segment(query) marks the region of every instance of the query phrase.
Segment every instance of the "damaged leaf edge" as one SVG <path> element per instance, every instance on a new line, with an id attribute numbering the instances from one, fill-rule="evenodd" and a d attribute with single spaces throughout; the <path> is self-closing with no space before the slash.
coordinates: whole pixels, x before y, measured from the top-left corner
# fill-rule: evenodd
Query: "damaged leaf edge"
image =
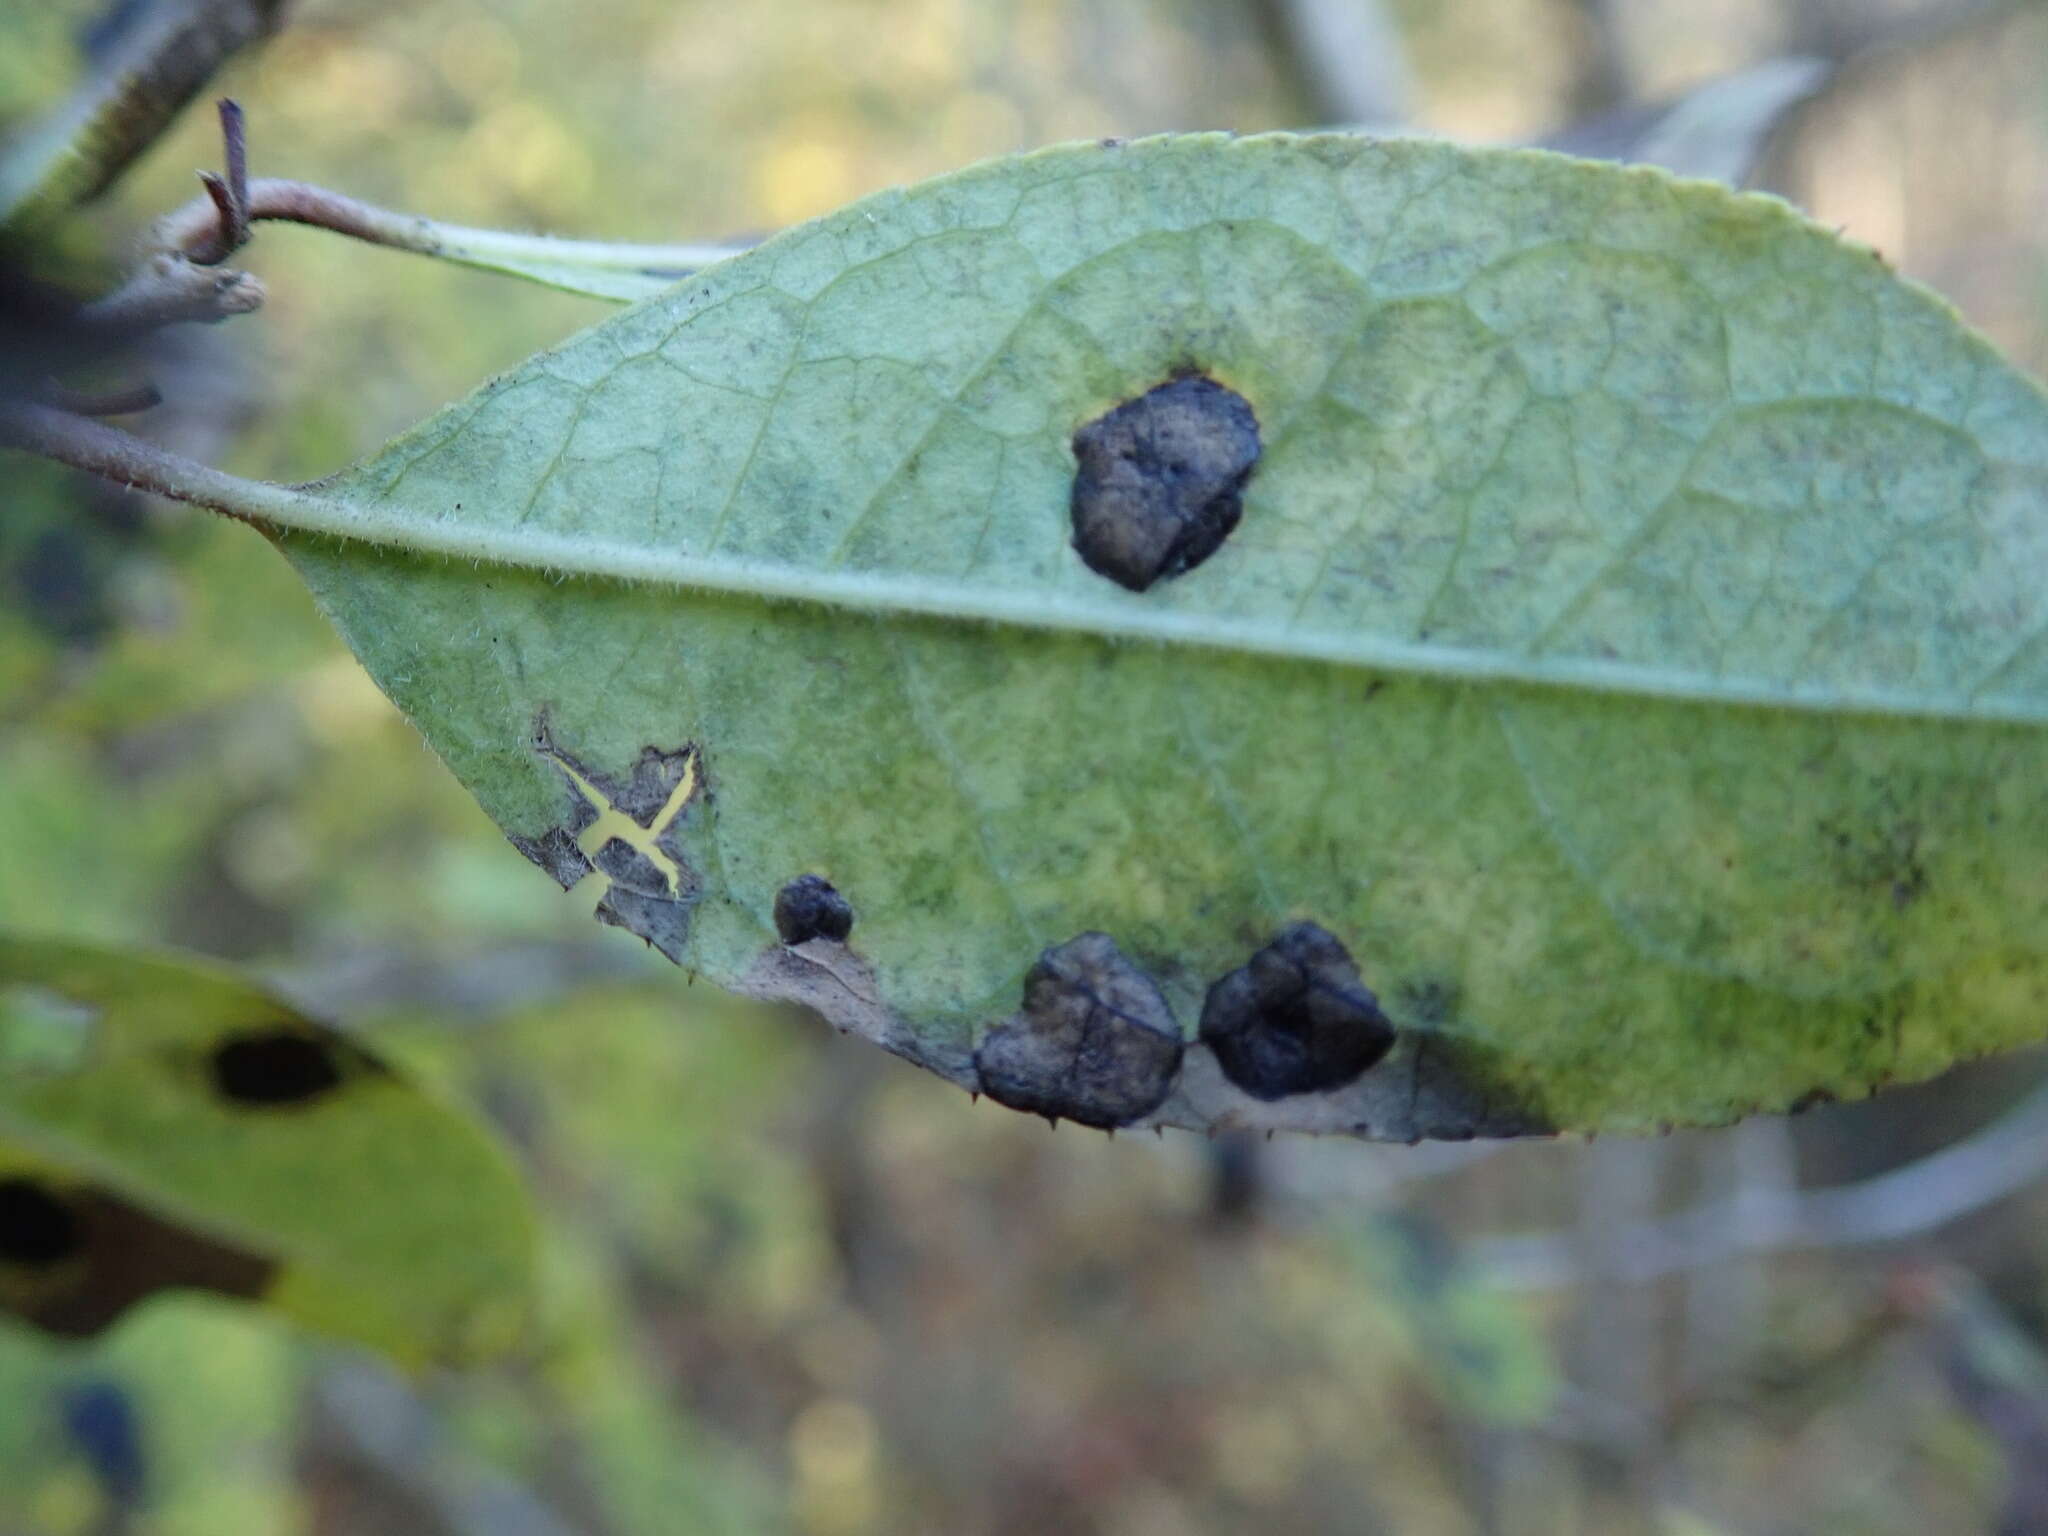
<path id="1" fill-rule="evenodd" d="M 1281 1131 L 1410 1144 L 1425 1140 L 1507 1139 L 1556 1135 L 1558 1130 L 1525 1112 L 1497 1112 L 1443 1059 L 1442 1037 L 1428 1031 L 1405 1031 L 1386 1057 L 1341 1090 L 1262 1102 L 1228 1081 L 1208 1044 L 1187 1037 L 1180 1070 L 1163 1104 L 1116 1129 L 1171 1128 L 1210 1133 L 1224 1130 Z M 856 1036 L 975 1095 L 983 1092 L 972 1039 L 928 1039 L 881 997 L 871 967 L 846 944 L 816 938 L 798 946 L 768 945 L 730 989 L 755 1001 L 796 1006 L 816 1014 L 841 1033 Z M 995 1023 L 1017 1023 L 1022 1011 Z"/>

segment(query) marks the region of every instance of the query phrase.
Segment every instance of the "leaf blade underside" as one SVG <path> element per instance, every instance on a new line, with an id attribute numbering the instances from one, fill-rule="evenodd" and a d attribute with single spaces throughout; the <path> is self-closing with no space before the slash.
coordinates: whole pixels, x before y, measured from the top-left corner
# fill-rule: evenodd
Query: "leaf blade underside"
<path id="1" fill-rule="evenodd" d="M 533 360 L 311 493 L 323 512 L 283 544 L 360 657 L 514 840 L 567 885 L 598 868 L 612 915 L 720 985 L 800 999 L 971 1087 L 979 1033 L 1011 1011 L 1038 952 L 1091 929 L 1110 933 L 1193 1033 L 1205 989 L 1293 920 L 1336 934 L 1403 1037 L 1388 1059 L 1339 1091 L 1255 1103 L 1196 1044 L 1154 1123 L 1262 1125 L 1399 1137 L 1700 1123 L 1909 1078 L 2038 1035 L 2048 1018 L 2048 810 L 2031 790 L 2048 764 L 2048 416 L 2039 393 L 1932 297 L 1772 199 L 1544 154 L 1343 136 L 1196 137 L 1047 150 L 875 198 L 782 236 Z M 1264 443 L 1235 532 L 1201 568 L 1138 593 L 1103 580 L 1069 546 L 1075 429 L 1190 369 L 1249 400 Z M 778 942 L 774 895 L 806 871 L 826 875 L 856 914 L 849 946 Z"/>

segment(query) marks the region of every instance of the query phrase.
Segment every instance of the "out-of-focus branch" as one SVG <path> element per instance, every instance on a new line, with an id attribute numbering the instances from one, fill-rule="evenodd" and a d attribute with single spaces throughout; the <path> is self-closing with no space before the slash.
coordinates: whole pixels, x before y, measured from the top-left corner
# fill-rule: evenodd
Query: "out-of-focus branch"
<path id="1" fill-rule="evenodd" d="M 1580 118 L 1614 109 L 1635 97 L 1633 74 L 1621 38 L 1615 0 L 1573 0 L 1583 36 L 1572 50 L 1573 76 L 1569 92 L 1569 106 L 1574 116 Z"/>
<path id="2" fill-rule="evenodd" d="M 1932 45 L 1951 33 L 2013 11 L 2019 0 L 1904 0 L 1900 3 L 1876 3 L 1872 0 L 1814 0 L 1796 10 L 1787 32 L 1795 50 L 1696 85 L 1679 97 L 1653 102 L 1634 101 L 1602 84 L 1574 92 L 1582 113 L 1575 121 L 1533 142 L 1568 153 L 1660 165 L 1684 175 L 1744 185 L 1767 152 L 1775 135 L 1805 103 L 1829 88 L 1842 71 L 1870 56 Z M 1602 49 L 1618 56 L 1612 0 L 1578 0 L 1579 8 Z M 1583 115 L 1586 102 L 1608 101 L 1609 109 Z"/>
<path id="3" fill-rule="evenodd" d="M 584 988 L 646 979 L 650 969 L 640 953 L 602 943 L 595 934 L 588 940 L 510 944 L 448 958 L 395 946 L 366 946 L 329 955 L 270 977 L 277 989 L 318 1016 L 350 1017 L 401 1009 L 429 1014 L 444 1022 L 469 1020 L 515 1008 L 537 1006 Z"/>
<path id="4" fill-rule="evenodd" d="M 0 155 L 0 230 L 18 231 L 40 223 L 103 192 L 156 139 L 229 57 L 277 28 L 283 0 L 154 0 L 128 25 L 72 96 Z"/>
<path id="5" fill-rule="evenodd" d="M 1732 1253 L 1722 1262 L 1703 1265 L 1688 1276 L 1684 1291 L 1683 1378 L 1689 1390 L 1740 1372 L 1764 1329 L 1769 1310 L 1771 1276 L 1767 1260 L 1758 1254 Z M 1695 1150 L 1701 1187 L 1733 1199 L 1750 1189 L 1783 1199 L 1796 1191 L 1797 1170 L 1791 1123 L 1782 1117 L 1758 1115 L 1717 1135 L 1698 1139 Z"/>
<path id="6" fill-rule="evenodd" d="M 2015 1193 L 2048 1172 L 2048 1087 L 2041 1087 L 1993 1123 L 1937 1153 L 1871 1179 L 1836 1187 L 1790 1192 L 1755 1187 L 1662 1220 L 1639 1224 L 1616 1237 L 1609 1271 L 1637 1285 L 1743 1254 L 1873 1245 L 1916 1238 Z M 1469 1245 L 1466 1256 L 1491 1272 L 1496 1284 L 1514 1290 L 1548 1290 L 1570 1285 L 1582 1278 L 1572 1237 L 1549 1233 L 1481 1239 Z"/>
<path id="7" fill-rule="evenodd" d="M 389 1519 L 396 1510 L 436 1536 L 579 1536 L 576 1528 L 527 1488 L 500 1473 L 447 1453 L 440 1445 L 428 1406 L 393 1373 L 369 1363 L 337 1359 L 317 1372 L 309 1386 L 315 1472 L 330 1461 L 349 1489 Z"/>
<path id="8" fill-rule="evenodd" d="M 1379 0 L 1255 0 L 1260 17 L 1323 124 L 1392 127 L 1407 123 L 1415 114 L 1416 88 L 1399 30 Z"/>
<path id="9" fill-rule="evenodd" d="M 1270 1143 L 1261 1174 L 1271 1194 L 1297 1205 L 1344 1211 L 1391 1204 L 1418 1181 L 1455 1175 L 1506 1153 L 1543 1155 L 1554 1148 L 1552 1142 L 1493 1140 L 1462 1142 L 1427 1141 L 1411 1146 L 1383 1144 L 1348 1144 L 1324 1139 L 1292 1138 Z"/>
<path id="10" fill-rule="evenodd" d="M 1582 156 L 1660 165 L 1681 175 L 1717 180 L 1740 187 L 1748 180 L 1781 124 L 1803 103 L 1826 87 L 1832 67 L 1821 58 L 1792 57 L 1768 60 L 1744 70 L 1707 81 L 1675 100 L 1630 106 L 1569 125 L 1536 141 L 1540 146 Z"/>
<path id="11" fill-rule="evenodd" d="M 1577 1220 L 1570 1234 L 1561 1238 L 1585 1284 L 1575 1299 L 1570 1377 L 1581 1390 L 1612 1413 L 1615 1426 L 1629 1426 L 1608 1443 L 1621 1475 L 1643 1498 L 1650 1496 L 1661 1431 L 1658 1406 L 1663 1396 L 1657 1298 L 1629 1282 L 1628 1265 L 1631 1236 L 1656 1209 L 1671 1149 L 1667 1140 L 1597 1139 L 1582 1147 Z M 1480 1276 L 1488 1273 L 1482 1263 L 1472 1266 Z"/>
<path id="12" fill-rule="evenodd" d="M 2005 1536 L 2048 1530 L 2048 1364 L 2034 1338 L 1998 1302 L 1979 1278 L 1956 1266 L 1927 1262 L 1902 1265 L 1892 1278 L 1890 1299 L 1895 1309 L 1923 1326 L 1959 1407 L 1982 1427 L 2003 1451 L 2009 1475 L 1997 1531 Z"/>
<path id="13" fill-rule="evenodd" d="M 1802 0 L 1792 8 L 1789 43 L 1797 50 L 1839 60 L 1870 51 L 1925 46 L 1955 30 L 2015 9 L 2019 0 Z"/>
<path id="14" fill-rule="evenodd" d="M 244 521 L 265 525 L 278 520 L 274 514 L 308 498 L 292 488 L 232 476 L 168 451 L 144 439 L 77 414 L 34 402 L 0 400 L 0 447 L 16 447 L 96 475 L 114 483 L 207 508 Z"/>

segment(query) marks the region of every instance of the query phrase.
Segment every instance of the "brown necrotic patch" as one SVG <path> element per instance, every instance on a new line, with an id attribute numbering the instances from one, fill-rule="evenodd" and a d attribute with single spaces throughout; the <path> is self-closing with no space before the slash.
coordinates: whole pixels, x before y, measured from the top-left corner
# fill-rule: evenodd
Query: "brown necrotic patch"
<path id="1" fill-rule="evenodd" d="M 1072 544 L 1089 568 L 1131 590 L 1144 591 L 1160 579 L 1182 575 L 1212 556 L 1240 521 L 1243 489 L 1262 453 L 1257 419 L 1244 397 L 1203 375 L 1189 375 L 1172 380 L 1118 406 L 1076 431 L 1071 444 L 1078 465 L 1071 498 Z"/>
<path id="2" fill-rule="evenodd" d="M 0 1179 L 0 1307 L 53 1334 L 81 1338 L 99 1333 L 140 1300 L 166 1289 L 198 1289 L 241 1298 L 261 1297 L 272 1282 L 277 1268 L 272 1260 L 168 1222 L 105 1190 L 16 1175 Z"/>
<path id="3" fill-rule="evenodd" d="M 1044 951 L 1026 976 L 1019 1015 L 989 1030 L 974 1058 L 983 1092 L 1010 1108 L 1109 1130 L 1127 1124 L 1157 1109 L 1170 1093 L 1185 1050 L 1180 1030 L 1159 988 L 1102 933 L 1091 932 Z"/>
<path id="4" fill-rule="evenodd" d="M 1210 986 L 1200 1020 L 1200 1038 L 1212 1049 L 1226 1077 L 1246 1094 L 1267 1101 L 1343 1087 L 1380 1061 L 1394 1045 L 1396 1033 L 1341 942 L 1316 924 L 1302 921 L 1282 930 L 1245 965 Z"/>
<path id="5" fill-rule="evenodd" d="M 777 894 L 773 909 L 773 918 L 780 940 L 787 945 L 796 945 L 820 938 L 843 943 L 850 934 L 855 919 L 851 906 L 836 888 L 817 874 L 804 874 L 788 882 Z"/>
<path id="6" fill-rule="evenodd" d="M 702 882 L 684 859 L 681 826 L 686 811 L 706 794 L 701 755 L 693 743 L 670 749 L 645 745 L 624 775 L 608 774 L 564 748 L 544 713 L 536 722 L 531 746 L 557 768 L 575 796 L 568 820 L 536 836 L 509 835 L 515 846 L 568 890 L 596 869 L 607 877 L 608 886 L 595 911 L 601 921 L 628 929 L 679 963 Z"/>

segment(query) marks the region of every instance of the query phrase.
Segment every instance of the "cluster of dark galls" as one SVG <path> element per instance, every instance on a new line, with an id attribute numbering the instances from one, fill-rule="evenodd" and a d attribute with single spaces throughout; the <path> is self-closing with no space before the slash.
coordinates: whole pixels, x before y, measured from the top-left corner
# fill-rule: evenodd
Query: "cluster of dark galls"
<path id="1" fill-rule="evenodd" d="M 1181 1029 L 1158 985 L 1105 934 L 1090 931 L 1044 951 L 1026 976 L 1019 1014 L 989 1030 L 973 1058 L 982 1091 L 1010 1108 L 1109 1129 L 1129 1124 L 1156 1110 L 1170 1094 L 1186 1049 Z M 1265 1101 L 1342 1088 L 1379 1062 L 1395 1043 L 1396 1033 L 1341 942 L 1314 922 L 1288 925 L 1247 961 L 1209 986 L 1201 1014 L 1198 1039 L 1213 1052 L 1225 1076 L 1245 1093 Z M 785 944 L 847 939 L 853 926 L 853 909 L 833 886 L 813 873 L 785 884 L 773 905 L 778 935 Z"/>
<path id="2" fill-rule="evenodd" d="M 1077 468 L 1070 505 L 1073 547 L 1087 567 L 1134 592 L 1191 570 L 1215 553 L 1241 520 L 1243 491 L 1262 452 L 1258 424 L 1248 400 L 1207 376 L 1186 373 L 1127 401 L 1080 428 L 1071 440 Z M 1184 1054 L 1183 1036 L 1157 986 L 1103 934 L 1090 932 L 1046 951 L 1028 975 L 1020 1016 L 988 1033 L 975 1058 L 985 1091 L 1010 1107 L 1112 1129 L 1155 1111 L 1170 1093 Z M 1286 927 L 1246 963 L 1209 986 L 1198 1032 L 1233 1085 L 1264 1101 L 1333 1090 L 1354 1080 L 1389 1052 L 1396 1034 L 1340 942 L 1317 924 Z"/>
<path id="3" fill-rule="evenodd" d="M 1171 1093 L 1186 1049 L 1180 1028 L 1157 985 L 1104 934 L 1091 932 L 1045 951 L 1026 977 L 1023 1006 L 1016 1018 L 989 1030 L 974 1058 L 984 1092 L 1011 1108 L 1110 1130 L 1156 1111 Z M 1230 1082 L 1265 1102 L 1344 1087 L 1382 1060 L 1397 1036 L 1340 942 L 1313 922 L 1287 926 L 1242 966 L 1208 987 L 1198 1032 Z"/>
<path id="4" fill-rule="evenodd" d="M 1193 569 L 1219 549 L 1242 517 L 1242 493 L 1262 450 L 1256 417 L 1244 397 L 1203 375 L 1186 373 L 1118 406 L 1080 428 L 1072 442 L 1077 468 L 1071 503 L 1073 547 L 1088 568 L 1134 592 Z M 1129 1124 L 1157 1110 L 1171 1092 L 1186 1050 L 1182 1032 L 1158 986 L 1103 933 L 1089 932 L 1045 951 L 1026 976 L 1021 1012 L 988 1032 L 974 1056 L 982 1090 L 1008 1107 L 1108 1129 Z M 1207 990 L 1198 1035 L 1231 1083 L 1264 1102 L 1341 1088 L 1381 1061 L 1397 1034 L 1339 940 L 1312 922 L 1293 923 Z M 808 874 L 786 885 L 775 905 L 776 924 L 785 943 L 848 936 L 852 911 L 829 883 Z"/>

